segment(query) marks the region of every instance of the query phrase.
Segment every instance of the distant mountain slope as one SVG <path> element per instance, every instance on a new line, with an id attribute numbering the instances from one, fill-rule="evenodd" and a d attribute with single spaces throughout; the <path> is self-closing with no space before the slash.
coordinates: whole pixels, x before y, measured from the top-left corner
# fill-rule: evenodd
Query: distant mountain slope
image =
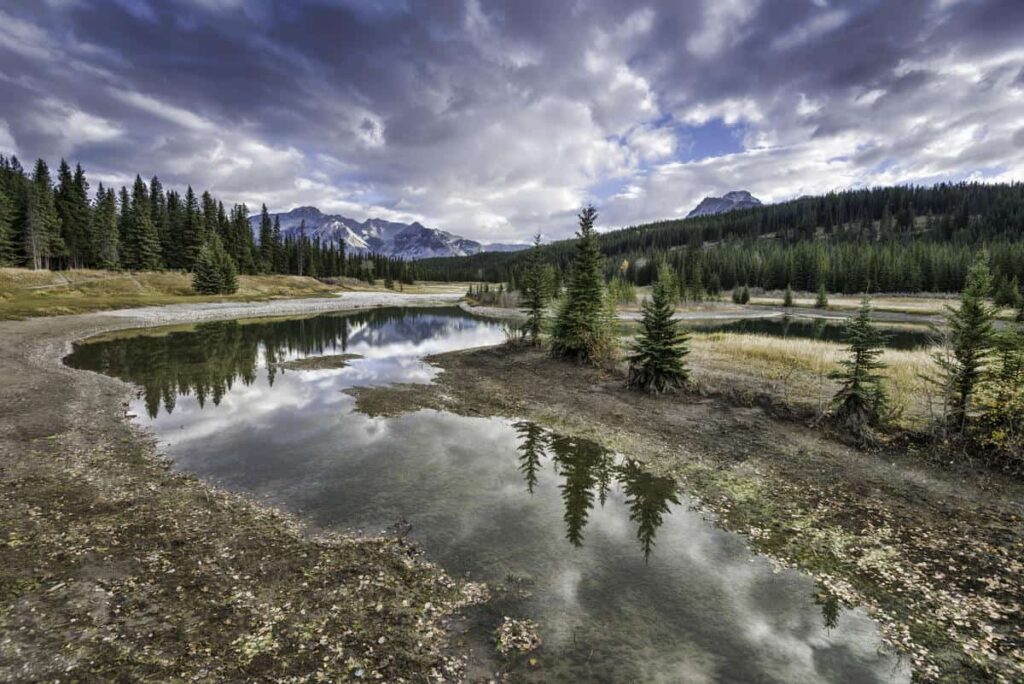
<path id="1" fill-rule="evenodd" d="M 762 206 L 762 202 L 747 191 L 741 190 L 728 192 L 721 197 L 706 197 L 688 214 L 687 218 L 702 216 L 715 215 L 739 209 Z"/>
<path id="2" fill-rule="evenodd" d="M 345 243 L 347 251 L 370 252 L 410 260 L 438 257 L 468 256 L 486 251 L 506 252 L 524 248 L 525 246 L 501 244 L 487 245 L 440 230 L 428 228 L 417 222 L 409 224 L 373 218 L 360 222 L 344 216 L 325 214 L 315 207 L 303 206 L 284 213 L 271 214 L 271 219 L 279 218 L 283 235 L 295 237 L 304 221 L 306 234 L 310 239 L 317 238 L 322 242 Z M 260 215 L 256 214 L 248 218 L 253 231 L 258 238 Z"/>

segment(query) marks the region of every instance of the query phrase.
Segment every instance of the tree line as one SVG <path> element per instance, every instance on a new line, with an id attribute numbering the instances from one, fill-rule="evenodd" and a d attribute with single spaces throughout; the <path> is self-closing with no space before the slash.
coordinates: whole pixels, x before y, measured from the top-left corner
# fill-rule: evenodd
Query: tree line
<path id="1" fill-rule="evenodd" d="M 190 185 L 183 195 L 172 189 L 165 189 L 157 176 L 147 182 L 138 174 L 132 186 L 117 189 L 99 184 L 93 194 L 81 164 L 72 167 L 62 159 L 54 181 L 47 163 L 40 158 L 28 173 L 16 157 L 0 156 L 0 265 L 41 269 L 90 268 L 136 270 L 174 269 L 196 273 L 197 286 L 217 287 L 222 291 L 232 291 L 234 274 L 293 274 L 324 278 L 350 276 L 373 282 L 412 283 L 416 276 L 414 265 L 381 255 L 346 254 L 343 244 L 308 237 L 302 227 L 294 234 L 283 235 L 279 220 L 262 207 L 257 236 L 253 232 L 247 205 L 237 203 L 229 209 L 207 191 L 198 196 Z"/>
<path id="2" fill-rule="evenodd" d="M 1024 308 L 1017 322 L 997 327 L 998 308 L 989 302 L 994 288 L 988 253 L 980 251 L 970 266 L 961 288 L 959 307 L 947 306 L 944 326 L 934 326 L 932 333 L 937 341 L 933 370 L 928 377 L 942 399 L 941 413 L 935 428 L 945 452 L 956 451 L 969 458 L 978 456 L 999 467 L 1024 474 Z M 527 267 L 523 276 L 522 299 L 528 312 L 522 338 L 536 347 L 546 341 L 552 356 L 580 363 L 603 365 L 615 360 L 619 352 L 616 338 L 613 290 L 601 279 L 602 260 L 594 225 L 598 212 L 589 206 L 580 211 L 574 258 L 567 273 L 565 290 L 549 322 L 546 306 L 552 292 L 539 242 L 525 255 Z M 844 334 L 849 353 L 831 376 L 840 386 L 824 419 L 865 443 L 893 419 L 882 372 L 885 337 L 872 322 L 870 296 L 864 295 L 858 314 L 847 322 Z M 684 389 L 689 385 L 689 335 L 673 317 L 676 284 L 672 268 L 665 261 L 658 267 L 651 298 L 643 301 L 639 331 L 627 354 L 626 385 L 632 389 L 659 394 Z M 792 306 L 792 289 L 786 288 L 786 306 Z M 819 301 L 827 305 L 827 296 L 819 291 Z"/>
<path id="3" fill-rule="evenodd" d="M 901 292 L 954 292 L 960 289 L 977 254 L 985 250 L 995 281 L 1024 280 L 1024 184 L 941 183 L 931 187 L 904 186 L 844 191 L 716 215 L 650 223 L 598 235 L 597 246 L 606 259 L 602 270 L 606 281 L 616 277 L 640 286 L 656 282 L 660 265 L 669 263 L 684 291 L 698 296 L 746 286 L 770 289 L 825 290 L 844 293 Z M 526 273 L 528 253 L 484 253 L 467 257 L 425 260 L 420 264 L 424 277 L 433 280 L 485 280 L 510 283 L 515 290 Z M 570 239 L 544 245 L 544 258 L 562 277 L 566 273 L 576 251 Z"/>

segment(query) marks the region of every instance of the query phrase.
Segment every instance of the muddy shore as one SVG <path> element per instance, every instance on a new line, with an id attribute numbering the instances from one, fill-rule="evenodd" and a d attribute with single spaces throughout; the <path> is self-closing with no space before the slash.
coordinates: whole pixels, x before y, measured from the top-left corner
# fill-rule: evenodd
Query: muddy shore
<path id="1" fill-rule="evenodd" d="M 625 390 L 623 369 L 597 370 L 554 361 L 539 351 L 492 348 L 430 357 L 444 371 L 433 386 L 404 386 L 354 390 L 361 411 L 387 416 L 426 407 L 470 415 L 516 416 L 543 423 L 560 432 L 588 437 L 676 479 L 720 525 L 746 535 L 753 549 L 811 573 L 840 605 L 861 604 L 879 621 L 888 644 L 910 659 L 917 681 L 970 682 L 1024 682 L 1024 506 L 1024 484 L 994 474 L 941 467 L 928 461 L 927 447 L 901 444 L 866 452 L 851 448 L 784 414 L 784 407 L 760 402 L 745 405 L 740 394 L 706 396 L 650 397 Z"/>
<path id="2" fill-rule="evenodd" d="M 451 305 L 453 297 L 350 293 L 340 297 L 243 304 L 201 304 L 0 322 L 0 636 L 0 681 L 332 681 L 356 679 L 395 681 L 457 680 L 463 661 L 448 654 L 445 621 L 461 606 L 479 599 L 481 587 L 452 580 L 405 542 L 391 538 L 354 538 L 310 533 L 291 517 L 205 485 L 189 475 L 172 473 L 149 439 L 128 422 L 124 411 L 133 388 L 113 378 L 65 367 L 61 361 L 74 340 L 117 329 L 248 316 L 297 315 L 389 305 Z"/>

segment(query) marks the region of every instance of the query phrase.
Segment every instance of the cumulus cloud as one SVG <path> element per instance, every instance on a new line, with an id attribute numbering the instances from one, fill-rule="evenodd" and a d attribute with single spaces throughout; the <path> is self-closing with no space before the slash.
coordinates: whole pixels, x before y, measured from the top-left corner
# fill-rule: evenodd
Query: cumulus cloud
<path id="1" fill-rule="evenodd" d="M 225 199 L 282 210 L 305 203 L 354 216 L 415 220 L 481 240 L 522 240 L 538 230 L 549 236 L 569 236 L 575 211 L 585 200 L 598 203 L 605 227 L 685 214 L 702 196 L 745 187 L 770 202 L 831 188 L 965 178 L 1018 179 L 1024 177 L 1020 116 L 1024 95 L 1024 51 L 1019 46 L 1024 2 L 954 3 L 914 0 L 899 3 L 728 1 L 654 2 L 628 7 L 609 2 L 541 3 L 454 0 L 422 6 L 410 3 L 200 0 L 87 3 L 54 0 L 0 7 L 0 147 L 19 154 L 81 161 L 92 178 L 110 180 L 157 174 L 170 186 L 204 188 Z"/>

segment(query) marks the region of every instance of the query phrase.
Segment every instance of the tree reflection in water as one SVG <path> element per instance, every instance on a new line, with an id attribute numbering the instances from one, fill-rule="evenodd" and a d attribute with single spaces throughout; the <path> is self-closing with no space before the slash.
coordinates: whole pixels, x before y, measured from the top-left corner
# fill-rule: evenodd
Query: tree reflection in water
<path id="1" fill-rule="evenodd" d="M 519 437 L 519 468 L 525 480 L 528 492 L 533 493 L 538 481 L 537 474 L 545 458 L 549 459 L 562 480 L 559 486 L 563 502 L 567 541 L 578 547 L 583 545 L 585 527 L 595 504 L 604 505 L 613 483 L 620 485 L 625 496 L 631 519 L 637 526 L 636 535 L 645 558 L 649 558 L 655 546 L 655 536 L 672 504 L 680 505 L 675 480 L 657 476 L 647 471 L 635 460 L 617 458 L 615 453 L 590 440 L 556 434 L 530 421 L 520 421 L 514 424 Z"/>

